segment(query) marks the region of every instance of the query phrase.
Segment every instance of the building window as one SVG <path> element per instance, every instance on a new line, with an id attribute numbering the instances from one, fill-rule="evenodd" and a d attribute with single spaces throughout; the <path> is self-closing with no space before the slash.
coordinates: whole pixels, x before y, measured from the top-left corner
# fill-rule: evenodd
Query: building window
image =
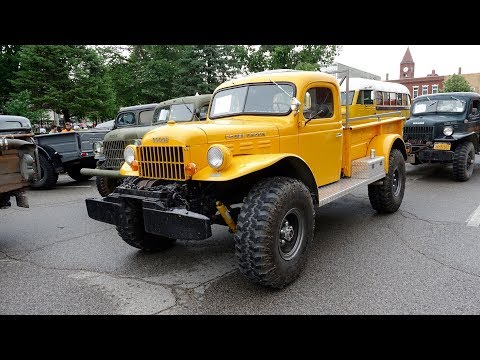
<path id="1" fill-rule="evenodd" d="M 428 94 L 428 85 L 422 85 L 422 95 L 424 95 Z"/>
<path id="2" fill-rule="evenodd" d="M 432 84 L 432 94 L 438 93 L 438 84 L 434 84 L 433 86 Z"/>
<path id="3" fill-rule="evenodd" d="M 420 87 L 416 86 L 413 86 L 413 98 L 416 98 L 418 95 L 418 88 Z"/>

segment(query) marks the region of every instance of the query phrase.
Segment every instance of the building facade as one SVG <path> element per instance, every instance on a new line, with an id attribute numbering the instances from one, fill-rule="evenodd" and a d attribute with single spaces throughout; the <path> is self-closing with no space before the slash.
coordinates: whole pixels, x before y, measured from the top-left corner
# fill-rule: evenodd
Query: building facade
<path id="1" fill-rule="evenodd" d="M 412 99 L 420 95 L 431 94 L 440 92 L 443 88 L 443 83 L 446 78 L 443 76 L 436 74 L 434 69 L 431 74 L 429 74 L 424 77 L 415 77 L 415 62 L 414 62 L 409 48 L 407 48 L 406 52 L 400 64 L 399 80 L 386 80 L 386 81 L 398 83 L 406 86 L 409 90 Z"/>

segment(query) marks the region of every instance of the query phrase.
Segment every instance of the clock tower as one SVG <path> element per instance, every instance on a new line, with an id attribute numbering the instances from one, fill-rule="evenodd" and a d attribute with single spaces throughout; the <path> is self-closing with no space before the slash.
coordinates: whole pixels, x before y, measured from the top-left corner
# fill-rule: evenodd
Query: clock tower
<path id="1" fill-rule="evenodd" d="M 414 78 L 414 62 L 410 52 L 409 48 L 408 46 L 405 54 L 400 64 L 400 79 L 409 78 Z"/>

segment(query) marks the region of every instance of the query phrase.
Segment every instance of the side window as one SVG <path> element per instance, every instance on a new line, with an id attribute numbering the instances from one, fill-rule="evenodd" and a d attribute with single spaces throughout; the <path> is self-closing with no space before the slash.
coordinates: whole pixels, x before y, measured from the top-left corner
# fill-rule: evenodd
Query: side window
<path id="1" fill-rule="evenodd" d="M 472 102 L 471 111 L 470 109 L 471 117 L 472 117 L 476 119 L 479 117 L 480 107 L 479 109 L 480 104 L 480 100 L 473 100 Z"/>
<path id="2" fill-rule="evenodd" d="M 360 104 L 369 105 L 373 104 L 373 90 L 360 90 L 358 95 L 357 104 Z"/>
<path id="3" fill-rule="evenodd" d="M 304 107 L 303 116 L 307 119 L 329 118 L 333 116 L 333 95 L 331 89 L 324 87 L 316 87 L 308 90 L 306 94 L 306 98 L 304 103 L 311 106 Z"/>
<path id="4" fill-rule="evenodd" d="M 139 117 L 139 124 L 144 125 L 151 125 L 153 120 L 153 116 L 154 110 L 146 110 L 148 111 L 144 111 L 140 112 Z"/>
<path id="5" fill-rule="evenodd" d="M 131 112 L 126 112 L 128 113 L 123 113 L 118 116 L 117 119 L 117 125 L 131 125 L 135 124 L 135 114 Z"/>
<path id="6" fill-rule="evenodd" d="M 206 104 L 201 107 L 199 111 L 199 118 L 200 120 L 204 120 L 206 119 L 208 110 L 209 104 Z"/>
<path id="7" fill-rule="evenodd" d="M 377 107 L 379 105 L 383 105 L 383 93 L 380 91 L 376 91 L 376 103 Z"/>

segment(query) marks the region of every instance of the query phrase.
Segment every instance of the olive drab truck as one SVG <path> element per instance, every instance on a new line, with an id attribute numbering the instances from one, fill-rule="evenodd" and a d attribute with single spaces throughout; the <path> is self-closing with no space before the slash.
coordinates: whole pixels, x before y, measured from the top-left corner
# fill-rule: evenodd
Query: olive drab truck
<path id="1" fill-rule="evenodd" d="M 111 194 L 101 199 L 85 199 L 90 218 L 115 225 L 120 237 L 131 246 L 148 251 L 163 250 L 173 245 L 176 239 L 201 240 L 210 237 L 212 224 L 224 224 L 234 235 L 236 259 L 241 273 L 254 282 L 268 287 L 281 288 L 296 280 L 305 264 L 308 245 L 314 238 L 315 207 L 322 206 L 364 186 L 368 188 L 368 196 L 373 209 L 380 213 L 393 213 L 400 207 L 404 195 L 406 150 L 402 137 L 404 117 L 371 117 L 342 120 L 339 83 L 334 76 L 319 72 L 279 70 L 263 72 L 225 82 L 215 89 L 206 122 L 180 125 L 171 120 L 165 127 L 146 133 L 139 144 L 126 147 L 124 154 L 125 162 L 120 171 L 129 178 Z"/>
<path id="2" fill-rule="evenodd" d="M 28 208 L 29 206 L 26 194 L 26 190 L 39 175 L 40 172 L 38 150 L 34 140 L 34 136 L 30 120 L 22 116 L 0 115 L 0 210 L 11 206 L 11 198 L 15 196 L 16 206 Z"/>
<path id="3" fill-rule="evenodd" d="M 206 119 L 206 115 L 212 94 L 203 94 L 201 95 L 189 96 L 172 99 L 161 102 L 157 104 L 148 104 L 122 108 L 117 116 L 116 121 L 122 120 L 120 124 L 116 124 L 115 129 L 109 132 L 102 140 L 97 142 L 93 145 L 95 156 L 98 160 L 96 169 L 84 168 L 79 171 L 84 175 L 96 176 L 96 184 L 99 194 L 104 197 L 113 192 L 118 185 L 122 182 L 124 177 L 120 173 L 120 168 L 124 161 L 123 152 L 127 145 L 134 144 L 142 138 L 144 134 L 156 127 L 166 125 L 167 121 L 172 120 L 178 122 L 201 121 Z M 130 117 L 134 118 L 136 114 L 140 121 L 124 121 Z"/>

